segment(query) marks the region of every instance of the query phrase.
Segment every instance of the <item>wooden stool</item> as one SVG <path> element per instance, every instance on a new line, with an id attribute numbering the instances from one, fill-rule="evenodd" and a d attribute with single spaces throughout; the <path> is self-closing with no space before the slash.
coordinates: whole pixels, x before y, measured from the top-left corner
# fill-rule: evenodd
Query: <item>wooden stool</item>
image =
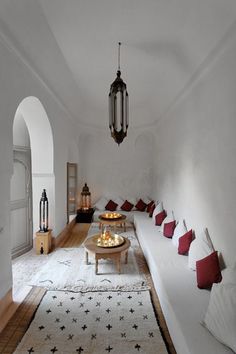
<path id="1" fill-rule="evenodd" d="M 42 254 L 47 254 L 50 252 L 51 248 L 51 234 L 52 230 L 48 230 L 47 232 L 36 232 L 36 244 L 35 242 L 36 248 L 36 253 L 37 255 Z"/>

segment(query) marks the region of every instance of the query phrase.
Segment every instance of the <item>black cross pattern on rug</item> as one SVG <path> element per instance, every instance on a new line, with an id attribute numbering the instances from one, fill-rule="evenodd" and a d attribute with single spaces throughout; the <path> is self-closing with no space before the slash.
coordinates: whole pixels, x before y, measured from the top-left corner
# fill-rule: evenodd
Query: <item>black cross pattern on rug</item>
<path id="1" fill-rule="evenodd" d="M 109 348 L 108 346 L 105 350 L 110 353 L 113 349 L 109 344 Z"/>
<path id="2" fill-rule="evenodd" d="M 136 344 L 135 347 L 136 350 L 137 348 L 138 352 L 141 348 L 142 347 L 138 344 Z"/>
<path id="3" fill-rule="evenodd" d="M 111 292 L 75 293 L 59 291 L 48 291 L 44 297 L 38 309 L 40 320 L 37 320 L 37 313 L 29 328 L 29 341 L 24 344 L 24 350 L 17 352 L 17 354 L 22 354 L 27 353 L 31 354 L 48 353 L 53 353 L 57 354 L 65 352 L 82 354 L 91 352 L 96 347 L 101 353 L 134 352 L 140 353 L 156 354 L 157 343 L 157 339 L 160 334 L 148 291 L 132 292 Z M 167 354 L 164 343 L 164 351 L 158 354 Z M 35 334 L 30 332 L 32 326 L 33 330 L 35 325 Z M 39 308 L 43 303 L 42 310 Z M 40 343 L 37 348 L 36 343 Z"/>

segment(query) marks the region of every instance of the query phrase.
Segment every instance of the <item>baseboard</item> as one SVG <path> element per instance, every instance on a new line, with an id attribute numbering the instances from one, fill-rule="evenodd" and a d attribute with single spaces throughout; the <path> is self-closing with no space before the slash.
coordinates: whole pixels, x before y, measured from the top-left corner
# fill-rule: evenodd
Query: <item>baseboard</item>
<path id="1" fill-rule="evenodd" d="M 12 289 L 10 289 L 7 293 L 0 301 L 0 333 L 6 325 L 9 320 L 15 311 L 16 309 L 14 305 L 13 299 L 12 296 Z"/>
<path id="2" fill-rule="evenodd" d="M 60 246 L 60 244 L 64 242 L 70 235 L 72 230 L 76 223 L 76 218 L 73 219 L 73 220 L 69 222 L 66 226 L 57 237 L 52 239 L 52 247 L 55 248 Z"/>

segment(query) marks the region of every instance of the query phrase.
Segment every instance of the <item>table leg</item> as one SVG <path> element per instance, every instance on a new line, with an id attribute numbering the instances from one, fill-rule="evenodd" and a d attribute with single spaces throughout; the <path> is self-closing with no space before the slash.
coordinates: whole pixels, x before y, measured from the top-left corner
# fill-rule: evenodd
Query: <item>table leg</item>
<path id="1" fill-rule="evenodd" d="M 121 274 L 121 256 L 117 258 L 117 269 L 119 274 Z"/>
<path id="2" fill-rule="evenodd" d="M 126 233 L 126 222 L 124 222 L 124 230 Z"/>
<path id="3" fill-rule="evenodd" d="M 95 273 L 97 276 L 98 272 L 98 260 L 96 256 L 95 258 Z"/>
<path id="4" fill-rule="evenodd" d="M 88 265 L 88 252 L 86 250 L 85 255 L 85 264 Z"/>
<path id="5" fill-rule="evenodd" d="M 128 262 L 128 251 L 127 249 L 125 256 L 125 264 L 129 263 Z"/>

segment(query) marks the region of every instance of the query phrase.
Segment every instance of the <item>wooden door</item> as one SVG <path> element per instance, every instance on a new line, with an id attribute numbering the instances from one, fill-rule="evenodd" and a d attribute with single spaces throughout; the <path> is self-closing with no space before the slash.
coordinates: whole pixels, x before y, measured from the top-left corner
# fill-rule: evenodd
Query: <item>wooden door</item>
<path id="1" fill-rule="evenodd" d="M 11 181 L 11 233 L 12 259 L 28 251 L 32 248 L 33 244 L 32 215 L 32 199 L 31 156 L 30 149 L 21 149 L 19 150 L 14 150 L 14 168 L 13 175 Z"/>
<path id="2" fill-rule="evenodd" d="M 67 222 L 71 221 L 70 220 L 70 215 L 76 215 L 77 207 L 77 164 L 75 163 L 69 163 L 68 161 L 67 166 Z"/>

